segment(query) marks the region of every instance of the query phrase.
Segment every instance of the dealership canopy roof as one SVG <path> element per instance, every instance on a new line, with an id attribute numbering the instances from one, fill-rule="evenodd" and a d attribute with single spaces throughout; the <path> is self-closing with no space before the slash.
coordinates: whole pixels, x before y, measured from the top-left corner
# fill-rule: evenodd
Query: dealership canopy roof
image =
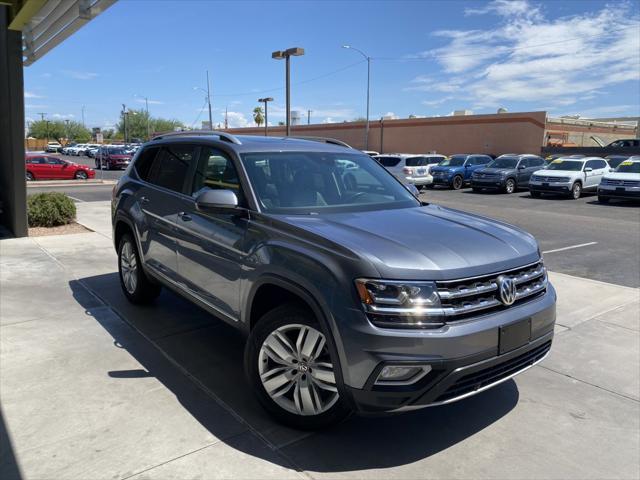
<path id="1" fill-rule="evenodd" d="M 0 4 L 5 4 L 11 6 L 11 21 L 9 25 L 10 30 L 22 31 L 23 39 L 23 65 L 30 65 L 58 45 L 84 25 L 111 6 L 117 0 L 0 0 Z"/>

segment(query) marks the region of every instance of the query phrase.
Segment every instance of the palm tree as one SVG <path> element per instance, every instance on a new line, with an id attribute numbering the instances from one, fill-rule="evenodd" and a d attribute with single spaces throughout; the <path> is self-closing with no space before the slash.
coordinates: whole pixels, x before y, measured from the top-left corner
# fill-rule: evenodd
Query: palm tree
<path id="1" fill-rule="evenodd" d="M 253 109 L 253 117 L 254 121 L 257 125 L 259 127 L 263 124 L 264 120 L 263 110 L 262 107 L 258 106 Z"/>

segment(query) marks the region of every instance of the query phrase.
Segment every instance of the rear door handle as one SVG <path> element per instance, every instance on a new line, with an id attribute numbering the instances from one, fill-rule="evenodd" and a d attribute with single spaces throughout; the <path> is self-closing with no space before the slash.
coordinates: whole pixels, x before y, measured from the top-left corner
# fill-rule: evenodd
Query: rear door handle
<path id="1" fill-rule="evenodd" d="M 180 212 L 178 215 L 181 220 L 186 221 L 191 221 L 192 219 L 192 217 L 188 214 L 184 212 Z"/>

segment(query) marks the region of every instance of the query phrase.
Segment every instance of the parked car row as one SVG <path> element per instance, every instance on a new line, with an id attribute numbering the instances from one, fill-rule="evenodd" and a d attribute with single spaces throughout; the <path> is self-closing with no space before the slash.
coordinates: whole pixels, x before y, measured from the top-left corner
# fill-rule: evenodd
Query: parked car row
<path id="1" fill-rule="evenodd" d="M 500 191 L 510 194 L 519 189 L 528 188 L 535 199 L 543 194 L 559 194 L 575 199 L 580 198 L 582 192 L 598 192 L 600 201 L 606 202 L 610 198 L 638 198 L 640 187 L 640 177 L 637 172 L 639 157 L 623 157 L 615 154 L 607 158 L 572 155 L 564 157 L 549 157 L 545 159 L 537 155 L 529 154 L 507 154 L 494 158 L 485 154 L 457 154 L 449 156 L 430 154 L 426 155 L 408 154 L 382 154 L 372 156 L 391 173 L 406 185 L 413 185 L 419 189 L 424 186 L 431 187 L 440 186 L 457 190 L 469 185 L 475 192 L 492 191 Z"/>
<path id="2" fill-rule="evenodd" d="M 65 160 L 61 158 L 40 153 L 27 154 L 25 158 L 26 174 L 26 181 L 61 179 L 72 179 L 85 180 L 95 177 L 95 171 L 89 167 Z"/>

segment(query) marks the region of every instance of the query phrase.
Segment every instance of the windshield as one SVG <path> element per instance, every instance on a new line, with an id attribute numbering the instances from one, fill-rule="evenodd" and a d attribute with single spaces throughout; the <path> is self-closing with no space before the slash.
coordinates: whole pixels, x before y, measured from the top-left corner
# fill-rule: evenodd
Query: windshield
<path id="1" fill-rule="evenodd" d="M 500 157 L 488 163 L 487 168 L 509 168 L 511 169 L 516 168 L 518 162 L 518 158 L 512 157 Z"/>
<path id="2" fill-rule="evenodd" d="M 574 171 L 581 171 L 584 162 L 559 159 L 555 159 L 547 166 L 547 170 L 553 170 Z"/>
<path id="3" fill-rule="evenodd" d="M 268 152 L 243 154 L 241 158 L 262 210 L 269 213 L 306 214 L 415 207 L 420 205 L 416 198 L 400 183 L 369 156 L 362 154 L 311 152 Z"/>
<path id="4" fill-rule="evenodd" d="M 438 165 L 443 166 L 463 166 L 467 157 L 468 156 L 460 155 L 454 155 L 450 157 L 450 158 L 442 160 Z"/>
<path id="5" fill-rule="evenodd" d="M 616 169 L 615 171 L 621 173 L 640 173 L 640 162 L 627 161 L 623 161 Z"/>

